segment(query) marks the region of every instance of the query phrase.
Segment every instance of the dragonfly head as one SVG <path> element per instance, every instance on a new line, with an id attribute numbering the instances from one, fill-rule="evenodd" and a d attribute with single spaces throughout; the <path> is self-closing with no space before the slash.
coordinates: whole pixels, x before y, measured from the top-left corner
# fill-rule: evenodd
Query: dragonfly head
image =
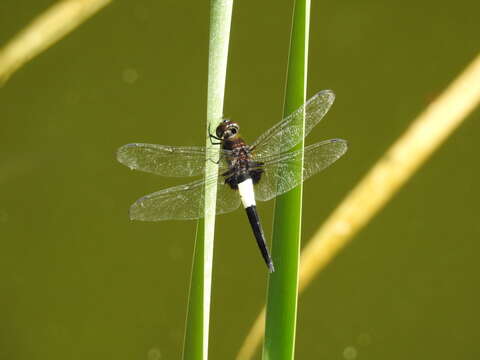
<path id="1" fill-rule="evenodd" d="M 229 139 L 237 136 L 239 131 L 239 126 L 237 123 L 233 122 L 228 119 L 224 119 L 218 126 L 216 129 L 216 133 L 217 137 L 223 140 Z"/>

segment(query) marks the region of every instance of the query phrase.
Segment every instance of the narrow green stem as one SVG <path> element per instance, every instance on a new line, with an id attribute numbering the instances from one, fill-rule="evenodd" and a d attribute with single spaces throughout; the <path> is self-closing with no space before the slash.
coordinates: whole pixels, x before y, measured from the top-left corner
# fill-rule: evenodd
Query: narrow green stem
<path id="1" fill-rule="evenodd" d="M 298 288 L 298 274 L 301 232 L 302 185 L 277 198 L 275 206 L 275 214 L 273 230 L 272 255 L 277 270 L 270 278 L 268 288 L 265 339 L 263 353 L 263 360 L 282 360 L 293 359 L 294 355 Z M 310 0 L 295 0 L 290 47 L 284 109 L 285 117 L 302 105 L 306 99 L 306 87 L 308 48 L 308 36 L 310 5 Z M 302 177 L 303 160 L 296 166 L 297 176 Z M 297 148 L 303 148 L 303 141 Z"/>
<path id="2" fill-rule="evenodd" d="M 193 359 L 204 360 L 208 359 L 208 345 L 212 270 L 217 188 L 216 183 L 210 184 L 205 188 L 204 219 L 199 221 L 197 229 L 189 299 L 183 357 L 187 360 Z M 216 127 L 223 114 L 223 109 L 230 29 L 233 4 L 233 0 L 211 0 L 208 78 L 207 121 L 207 129 Z M 218 174 L 218 166 L 212 161 L 206 161 L 205 178 L 211 178 Z M 214 148 L 206 133 L 206 148 Z M 212 158 L 212 151 L 208 151 L 208 156 Z"/>

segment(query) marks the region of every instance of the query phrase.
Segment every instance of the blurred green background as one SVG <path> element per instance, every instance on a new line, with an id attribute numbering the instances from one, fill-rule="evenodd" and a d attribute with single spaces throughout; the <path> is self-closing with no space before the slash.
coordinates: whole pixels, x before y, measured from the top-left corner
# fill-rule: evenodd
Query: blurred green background
<path id="1" fill-rule="evenodd" d="M 190 179 L 170 179 L 130 171 L 115 161 L 116 148 L 130 142 L 188 145 L 203 145 L 206 107 L 209 1 L 117 1 L 16 73 L 0 92 L 0 360 L 42 359 L 180 359 L 196 222 L 133 223 L 128 220 L 127 208 L 140 196 Z M 480 111 L 476 111 L 382 211 L 311 285 L 300 299 L 296 349 L 297 359 L 476 359 L 480 358 L 478 260 L 480 249 L 478 137 Z M 348 1 L 312 2 L 309 72 L 309 96 L 326 87 L 335 90 L 338 100 L 320 126 L 311 133 L 306 144 L 333 137 L 349 139 L 350 151 L 336 165 L 305 183 L 303 238 L 306 242 L 329 213 L 424 107 L 435 98 L 479 51 L 479 2 L 474 0 L 444 1 Z M 234 3 L 225 108 L 225 115 L 239 122 L 248 142 L 281 119 L 292 2 L 242 1 Z M 265 300 L 267 273 L 243 212 L 239 211 L 217 218 L 211 326 L 210 359 L 232 359 Z M 0 1 L 0 45 L 55 1 Z M 272 202 L 258 206 L 269 238 L 271 234 Z"/>

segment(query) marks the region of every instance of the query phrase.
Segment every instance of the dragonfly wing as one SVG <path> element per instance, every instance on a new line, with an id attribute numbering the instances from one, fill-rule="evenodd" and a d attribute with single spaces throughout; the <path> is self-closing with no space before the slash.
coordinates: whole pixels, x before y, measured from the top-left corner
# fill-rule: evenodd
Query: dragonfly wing
<path id="1" fill-rule="evenodd" d="M 255 195 L 257 200 L 262 201 L 267 201 L 292 189 L 300 183 L 295 168 L 301 160 L 302 152 L 304 156 L 303 179 L 304 180 L 321 171 L 333 163 L 343 155 L 347 150 L 347 141 L 340 139 L 333 139 L 314 144 L 306 147 L 302 150 L 286 153 L 269 158 L 264 161 L 263 171 L 260 181 L 255 188 Z"/>
<path id="2" fill-rule="evenodd" d="M 205 166 L 205 162 L 209 159 L 216 159 L 218 149 L 207 149 L 204 147 L 180 147 L 152 144 L 136 143 L 132 143 L 120 147 L 117 152 L 117 160 L 121 163 L 132 169 L 151 173 L 164 176 L 178 177 L 191 176 L 195 176 L 203 174 Z M 220 171 L 226 170 L 226 166 L 224 162 L 220 162 Z M 227 155 L 228 151 L 224 150 L 220 150 L 220 154 Z"/>
<path id="3" fill-rule="evenodd" d="M 256 159 L 263 162 L 263 158 L 273 154 L 279 154 L 289 150 L 307 136 L 310 132 L 320 121 L 328 111 L 333 103 L 335 98 L 334 93 L 330 90 L 324 90 L 319 92 L 311 98 L 304 104 L 295 111 L 261 135 L 251 147 Z M 305 116 L 305 131 L 303 132 L 301 119 Z"/>
<path id="4" fill-rule="evenodd" d="M 233 211 L 239 207 L 240 203 L 240 198 L 238 193 L 225 184 L 222 177 L 215 177 L 205 180 L 200 180 L 186 184 L 165 189 L 145 196 L 137 200 L 130 208 L 130 219 L 144 221 L 181 220 L 189 220 L 202 218 L 204 215 L 204 193 L 205 183 L 210 184 L 217 182 L 217 198 L 216 213 L 221 214 Z"/>

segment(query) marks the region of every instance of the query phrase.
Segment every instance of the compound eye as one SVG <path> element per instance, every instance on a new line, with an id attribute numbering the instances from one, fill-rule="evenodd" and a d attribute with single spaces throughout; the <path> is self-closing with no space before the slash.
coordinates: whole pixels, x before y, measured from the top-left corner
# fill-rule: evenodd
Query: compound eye
<path id="1" fill-rule="evenodd" d="M 237 133 L 238 129 L 234 127 L 231 129 L 231 132 L 233 135 Z"/>

